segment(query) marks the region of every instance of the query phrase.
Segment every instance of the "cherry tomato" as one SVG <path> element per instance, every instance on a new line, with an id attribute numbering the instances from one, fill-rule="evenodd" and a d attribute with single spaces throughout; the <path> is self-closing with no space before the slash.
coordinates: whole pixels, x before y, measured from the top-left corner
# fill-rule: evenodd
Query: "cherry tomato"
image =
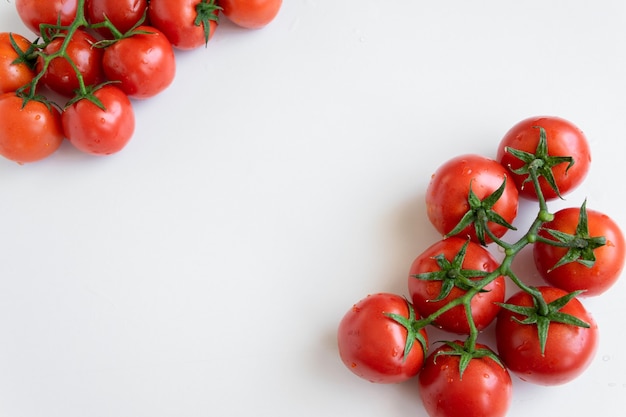
<path id="1" fill-rule="evenodd" d="M 461 376 L 459 369 L 460 356 L 445 354 L 453 350 L 449 345 L 443 345 L 428 355 L 418 379 L 419 383 L 419 394 L 429 417 L 505 417 L 510 406 L 512 398 L 512 381 L 508 371 L 491 357 L 472 358 Z M 476 348 L 488 350 L 488 346 L 477 344 Z M 457 340 L 456 345 L 463 345 Z"/>
<path id="2" fill-rule="evenodd" d="M 81 74 L 85 86 L 90 86 L 100 84 L 104 78 L 102 63 L 103 52 L 101 48 L 92 47 L 97 40 L 91 35 L 83 30 L 77 30 L 69 41 L 66 50 L 67 54 Z M 77 89 L 79 89 L 79 83 L 77 75 L 74 69 L 68 61 L 63 57 L 58 57 L 51 60 L 42 78 L 42 82 L 52 90 L 66 97 L 72 97 Z M 44 48 L 43 53 L 50 55 L 58 51 L 66 38 L 56 38 Z M 37 61 L 37 72 L 42 71 L 44 63 L 43 58 L 40 56 Z"/>
<path id="3" fill-rule="evenodd" d="M 364 298 L 354 305 L 345 315 L 339 324 L 338 333 L 338 344 L 340 357 L 348 369 L 359 377 L 378 383 L 396 383 L 404 381 L 416 375 L 421 368 L 424 360 L 424 351 L 420 342 L 413 335 L 411 347 L 405 355 L 407 338 L 409 334 L 407 328 L 394 319 L 388 316 L 389 312 L 410 319 L 413 309 L 409 302 L 399 295 L 384 293 L 378 293 Z M 419 333 L 427 346 L 427 336 L 425 330 L 421 329 Z"/>
<path id="4" fill-rule="evenodd" d="M 581 241 L 582 245 L 572 249 L 556 246 L 541 242 L 536 242 L 533 247 L 534 261 L 541 276 L 551 285 L 569 292 L 584 290 L 581 296 L 596 296 L 608 290 L 619 278 L 623 269 L 626 252 L 626 244 L 623 234 L 616 222 L 603 213 L 585 208 L 587 220 L 587 229 L 586 233 L 589 238 L 604 237 L 606 241 L 605 245 L 592 249 L 587 240 Z M 558 240 L 550 235 L 547 229 L 555 230 L 576 237 L 581 208 L 566 208 L 556 212 L 552 221 L 545 223 L 539 235 L 550 240 Z M 585 265 L 585 247 L 589 247 L 595 259 L 593 266 Z M 555 267 L 560 260 L 567 255 L 579 259 Z"/>
<path id="5" fill-rule="evenodd" d="M 540 385 L 557 385 L 571 381 L 579 375 L 588 367 L 595 355 L 598 341 L 598 326 L 578 299 L 574 298 L 558 311 L 577 318 L 589 324 L 589 328 L 551 321 L 549 325 L 544 355 L 542 355 L 538 333 L 537 324 L 523 324 L 519 322 L 527 317 L 503 308 L 498 316 L 496 324 L 496 336 L 497 348 L 500 357 L 510 371 L 514 373 L 523 380 Z M 508 299 L 505 303 L 526 307 L 533 307 L 534 300 L 527 292 L 519 291 Z M 551 302 L 566 295 L 565 291 L 552 287 L 543 286 L 538 288 L 547 303 Z"/>
<path id="6" fill-rule="evenodd" d="M 11 92 L 15 91 L 33 80 L 35 73 L 26 62 L 13 63 L 21 57 L 11 43 L 11 37 L 22 53 L 27 53 L 32 43 L 19 34 L 4 32 L 0 34 L 0 93 Z"/>
<path id="7" fill-rule="evenodd" d="M 455 227 L 470 210 L 471 206 L 469 202 L 470 189 L 479 200 L 484 201 L 504 184 L 504 181 L 509 175 L 502 165 L 495 161 L 478 155 L 470 155 L 457 156 L 440 166 L 432 176 L 426 192 L 426 198 L 427 214 L 430 221 L 442 235 L 446 235 L 453 231 Z M 511 225 L 517 214 L 518 206 L 518 193 L 513 181 L 506 181 L 502 194 L 498 200 L 487 210 L 477 210 L 483 212 L 492 211 Z M 502 237 L 509 228 L 503 225 L 490 221 L 486 225 L 496 237 Z M 480 242 L 480 238 L 476 233 L 474 224 L 466 227 L 457 234 L 462 237 L 468 236 L 474 241 Z M 484 242 L 488 243 L 492 240 L 489 236 L 485 234 Z"/>
<path id="8" fill-rule="evenodd" d="M 95 155 L 108 155 L 120 151 L 128 142 L 134 133 L 135 119 L 131 102 L 125 94 L 114 85 L 108 84 L 96 90 L 93 94 L 104 105 L 105 111 L 88 99 L 81 99 L 65 109 L 62 115 L 63 128 L 67 137 L 76 148 L 84 152 Z"/>
<path id="9" fill-rule="evenodd" d="M 527 174 L 517 174 L 512 171 L 524 167 L 524 162 L 506 150 L 510 148 L 520 150 L 532 154 L 536 152 L 540 139 L 542 127 L 545 132 L 547 147 L 547 157 L 571 157 L 574 163 L 570 167 L 569 162 L 562 162 L 554 161 L 551 171 L 560 195 L 564 195 L 576 188 L 587 175 L 591 160 L 589 145 L 583 132 L 572 123 L 562 118 L 545 116 L 527 118 L 514 125 L 504 136 L 499 145 L 497 153 L 497 160 L 509 170 L 510 174 L 518 189 L 521 196 L 537 201 L 537 195 L 532 182 L 524 182 L 529 178 Z M 548 183 L 545 176 L 540 176 L 539 181 L 541 190 L 546 200 L 552 200 L 560 197 L 557 193 Z"/>
<path id="10" fill-rule="evenodd" d="M 15 0 L 15 3 L 18 15 L 25 25 L 36 34 L 40 34 L 40 24 L 45 24 L 56 25 L 60 19 L 61 26 L 69 26 L 76 17 L 77 9 L 77 0 Z"/>
<path id="11" fill-rule="evenodd" d="M 410 269 L 408 281 L 409 292 L 414 305 L 419 314 L 424 317 L 428 316 L 451 301 L 464 295 L 469 288 L 462 286 L 467 281 L 475 281 L 481 278 L 476 272 L 488 273 L 497 269 L 499 265 L 490 253 L 479 244 L 455 237 L 451 237 L 434 244 L 419 255 L 413 262 Z M 500 309 L 498 303 L 504 302 L 505 292 L 505 282 L 504 277 L 500 276 L 483 288 L 487 292 L 480 292 L 472 297 L 471 306 L 473 320 L 478 330 L 483 330 L 494 320 Z M 469 334 L 470 330 L 465 310 L 462 304 L 447 311 L 435 319 L 433 324 L 447 331 L 462 334 Z M 434 278 L 433 273 L 437 275 L 437 280 L 426 280 L 417 278 L 413 275 L 427 273 Z M 443 299 L 436 301 L 442 295 L 442 289 L 447 289 L 447 294 Z M 465 254 L 461 258 L 459 255 L 466 244 Z M 444 262 L 444 268 L 439 264 Z"/>
<path id="12" fill-rule="evenodd" d="M 23 108 L 23 99 L 11 92 L 0 95 L 0 154 L 6 158 L 21 164 L 42 160 L 56 151 L 61 144 L 64 138 L 59 112 L 54 107 L 35 100 L 28 101 Z"/>
<path id="13" fill-rule="evenodd" d="M 123 34 L 130 30 L 133 26 L 139 22 L 146 12 L 148 4 L 148 0 L 86 0 L 85 5 L 85 15 L 88 21 L 93 24 L 104 22 L 106 16 L 119 32 Z M 112 39 L 113 37 L 109 29 L 103 28 L 97 28 L 96 31 L 105 38 Z"/>
<path id="14" fill-rule="evenodd" d="M 167 37 L 174 47 L 184 50 L 194 49 L 206 44 L 212 37 L 218 25 L 217 19 L 219 12 L 219 7 L 215 4 L 215 0 L 151 0 L 149 8 L 149 16 L 152 25 L 162 31 Z M 208 34 L 205 34 L 205 25 L 209 24 L 209 29 Z M 201 20 L 195 23 L 198 16 Z"/>
<path id="15" fill-rule="evenodd" d="M 218 4 L 223 8 L 223 14 L 234 23 L 239 26 L 250 29 L 258 29 L 263 27 L 270 23 L 277 15 L 282 5 L 282 0 L 218 0 Z"/>
<path id="16" fill-rule="evenodd" d="M 174 51 L 172 46 L 164 34 L 156 28 L 148 26 L 139 26 L 136 31 L 148 33 L 138 33 L 118 41 L 105 49 L 103 60 L 103 66 L 106 77 L 113 81 L 120 81 L 116 85 L 131 98 L 142 99 L 152 97 L 163 91 L 172 83 L 175 76 L 176 67 Z"/>

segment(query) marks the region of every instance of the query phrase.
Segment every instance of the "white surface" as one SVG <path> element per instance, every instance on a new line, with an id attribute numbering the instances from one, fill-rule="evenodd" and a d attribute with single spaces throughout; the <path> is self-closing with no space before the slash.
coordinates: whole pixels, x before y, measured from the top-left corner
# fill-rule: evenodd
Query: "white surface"
<path id="1" fill-rule="evenodd" d="M 508 128 L 526 116 L 549 114 L 565 117 L 583 128 L 591 142 L 594 163 L 584 186 L 553 207 L 579 204 L 588 196 L 588 207 L 604 211 L 625 227 L 623 175 L 626 123 L 626 1 L 455 1 L 287 0 L 274 23 L 260 31 L 244 31 L 224 21 L 207 49 L 179 54 L 176 82 L 158 98 L 136 104 L 137 132 L 129 146 L 118 155 L 99 159 L 82 155 L 66 144 L 49 160 L 23 167 L 0 159 L 1 220 L 0 261 L 0 417 L 22 417 L 371 416 L 425 416 L 414 382 L 391 386 L 372 385 L 351 375 L 337 359 L 335 332 L 339 320 L 352 304 L 371 292 L 388 291 L 406 294 L 406 275 L 412 259 L 439 237 L 426 219 L 423 197 L 431 172 L 448 158 L 468 151 L 495 157 L 495 147 Z M 516 381 L 510 417 L 538 414 L 620 416 L 626 405 L 626 357 L 623 337 L 626 283 L 623 278 L 607 295 L 584 301 L 601 327 L 601 342 L 596 359 L 584 375 L 566 386 L 541 388 Z M 26 33 L 11 1 L 0 2 L 0 29 Z"/>

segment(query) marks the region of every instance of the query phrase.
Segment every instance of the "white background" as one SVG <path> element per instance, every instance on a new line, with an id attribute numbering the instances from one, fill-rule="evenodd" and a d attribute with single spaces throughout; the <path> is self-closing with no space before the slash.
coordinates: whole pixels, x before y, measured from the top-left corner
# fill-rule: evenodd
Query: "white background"
<path id="1" fill-rule="evenodd" d="M 544 113 L 569 119 L 585 131 L 592 146 L 593 164 L 584 186 L 550 207 L 578 206 L 588 197 L 588 207 L 605 212 L 626 228 L 623 179 L 626 123 L 626 1 L 461 1 L 287 0 L 273 24 L 257 32 L 238 29 L 224 19 L 207 49 L 177 54 L 177 78 L 168 90 L 156 98 L 136 104 L 136 136 L 120 154 L 102 158 L 83 155 L 66 144 L 46 161 L 22 166 L 0 159 L 0 417 L 24 417 L 377 416 L 425 416 L 414 381 L 398 385 L 375 385 L 353 376 L 338 359 L 335 333 L 338 322 L 351 305 L 371 292 L 388 291 L 404 295 L 411 260 L 439 237 L 426 219 L 423 198 L 431 173 L 448 158 L 468 151 L 493 157 L 500 138 L 517 120 Z M 605 296 L 583 300 L 602 328 L 598 355 L 584 376 L 567 385 L 547 389 L 515 380 L 511 417 L 554 414 L 621 416 L 626 405 L 626 360 L 624 330 L 626 280 L 622 279 Z M 27 34 L 10 0 L 0 2 L 0 30 Z M 523 228 L 534 214 L 534 206 L 524 202 L 517 225 Z M 528 254 L 521 254 L 517 267 L 528 265 Z M 526 266 L 529 280 L 538 277 Z"/>

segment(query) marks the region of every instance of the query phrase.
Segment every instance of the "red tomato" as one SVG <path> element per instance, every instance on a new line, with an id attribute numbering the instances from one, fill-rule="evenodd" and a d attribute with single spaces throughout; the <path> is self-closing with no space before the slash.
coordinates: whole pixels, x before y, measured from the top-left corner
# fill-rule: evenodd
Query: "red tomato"
<path id="1" fill-rule="evenodd" d="M 593 238 L 603 236 L 606 240 L 606 244 L 592 250 L 595 261 L 592 266 L 584 265 L 584 256 L 580 258 L 583 263 L 577 261 L 566 263 L 554 268 L 557 263 L 569 253 L 575 257 L 583 255 L 584 247 L 588 245 L 583 239 L 582 245 L 571 249 L 555 246 L 541 242 L 536 242 L 533 248 L 534 260 L 538 270 L 543 278 L 550 284 L 569 292 L 584 290 L 581 296 L 593 296 L 601 294 L 610 288 L 620 276 L 624 266 L 624 261 L 626 254 L 626 245 L 624 237 L 620 228 L 612 219 L 602 213 L 585 208 L 587 219 L 587 237 Z M 552 221 L 545 223 L 539 235 L 556 241 L 545 229 L 551 229 L 571 235 L 576 235 L 581 208 L 565 208 L 555 213 Z"/>
<path id="2" fill-rule="evenodd" d="M 104 77 L 101 63 L 103 55 L 102 49 L 91 46 L 97 41 L 94 37 L 83 30 L 77 30 L 72 37 L 67 45 L 66 51 L 68 56 L 72 60 L 82 76 L 85 86 L 92 86 L 101 83 Z M 77 75 L 74 69 L 66 59 L 62 57 L 57 57 L 50 61 L 49 65 L 42 78 L 42 82 L 52 90 L 66 97 L 72 97 L 77 89 L 79 89 L 79 83 Z M 44 48 L 43 52 L 48 55 L 55 54 L 61 47 L 66 38 L 56 38 Z M 37 72 L 42 71 L 44 63 L 43 58 L 40 56 L 37 61 Z"/>
<path id="3" fill-rule="evenodd" d="M 131 103 L 127 96 L 118 88 L 114 85 L 108 84 L 94 92 L 94 96 L 104 105 L 105 111 L 100 108 L 90 100 L 82 99 L 74 103 L 65 110 L 62 115 L 63 128 L 67 137 L 76 148 L 84 152 L 95 155 L 108 155 L 120 151 L 128 142 L 134 133 L 135 119 Z"/>
<path id="4" fill-rule="evenodd" d="M 11 92 L 15 91 L 21 87 L 31 82 L 35 75 L 34 71 L 30 68 L 26 62 L 14 63 L 20 56 L 11 43 L 11 36 L 22 53 L 28 52 L 31 42 L 19 34 L 4 32 L 0 34 L 0 93 Z"/>
<path id="5" fill-rule="evenodd" d="M 590 364 L 596 352 L 598 340 L 598 326 L 578 299 L 574 298 L 558 311 L 573 316 L 589 324 L 589 328 L 550 321 L 544 355 L 541 352 L 537 324 L 521 324 L 516 320 L 525 320 L 525 316 L 502 308 L 496 323 L 496 339 L 499 356 L 509 369 L 523 380 L 540 385 L 556 385 L 568 382 L 580 375 Z M 528 293 L 521 291 L 509 297 L 506 303 L 526 307 L 533 307 L 533 298 Z M 538 287 L 547 304 L 566 295 L 565 291 L 552 287 Z"/>
<path id="6" fill-rule="evenodd" d="M 94 24 L 103 22 L 105 15 L 118 31 L 123 34 L 130 30 L 143 17 L 148 5 L 148 0 L 86 0 L 85 5 L 85 16 L 90 23 Z M 112 39 L 112 34 L 108 29 L 104 28 L 99 28 L 95 30 L 105 38 Z"/>
<path id="7" fill-rule="evenodd" d="M 103 60 L 104 73 L 108 79 L 114 81 L 120 81 L 116 85 L 131 98 L 143 99 L 152 97 L 163 91 L 172 83 L 175 76 L 176 67 L 174 51 L 172 46 L 164 34 L 154 27 L 140 26 L 136 31 L 144 31 L 149 33 L 139 33 L 120 40 L 105 49 Z"/>
<path id="8" fill-rule="evenodd" d="M 527 174 L 520 175 L 512 172 L 523 167 L 525 163 L 506 150 L 509 148 L 515 149 L 534 154 L 536 150 L 540 139 L 541 127 L 545 130 L 547 145 L 547 157 L 572 157 L 574 162 L 571 166 L 566 162 L 557 163 L 551 167 L 551 171 L 560 194 L 564 195 L 577 187 L 587 175 L 591 159 L 589 145 L 583 132 L 570 122 L 561 118 L 544 116 L 546 117 L 532 117 L 521 121 L 512 127 L 503 137 L 497 150 L 497 160 L 511 172 L 511 176 L 522 196 L 529 199 L 537 200 L 537 196 L 532 182 L 524 182 L 529 178 Z M 559 197 L 546 180 L 545 176 L 541 176 L 539 181 L 542 192 L 546 200 L 551 200 Z"/>
<path id="9" fill-rule="evenodd" d="M 412 306 L 403 297 L 394 294 L 378 293 L 364 298 L 352 307 L 345 315 L 339 324 L 338 333 L 338 344 L 340 357 L 347 368 L 359 377 L 378 383 L 396 383 L 404 381 L 416 375 L 421 368 L 424 360 L 424 350 L 418 340 L 412 339 L 413 344 L 405 356 L 405 349 L 408 335 L 407 328 L 386 314 L 392 313 L 409 319 L 413 310 Z M 421 328 L 420 333 L 427 345 L 427 336 L 425 330 Z"/>
<path id="10" fill-rule="evenodd" d="M 429 417 L 505 417 L 510 406 L 512 397 L 512 380 L 506 369 L 492 358 L 487 356 L 471 359 L 461 378 L 459 370 L 460 356 L 443 354 L 453 350 L 449 345 L 443 345 L 429 355 L 419 376 L 419 393 Z M 477 343 L 477 348 L 488 350 L 486 346 Z M 458 346 L 463 343 L 457 341 Z"/>
<path id="11" fill-rule="evenodd" d="M 426 192 L 427 215 L 432 224 L 441 234 L 446 235 L 452 231 L 471 208 L 468 198 L 471 189 L 478 199 L 483 201 L 500 187 L 509 174 L 498 162 L 478 155 L 462 155 L 448 161 L 438 168 L 432 177 Z M 492 211 L 510 224 L 516 218 L 518 206 L 518 193 L 512 181 L 507 181 L 501 196 L 491 207 Z M 502 225 L 491 221 L 486 225 L 496 237 L 502 237 L 508 229 Z M 458 235 L 463 237 L 468 236 L 474 241 L 480 242 L 473 224 L 464 228 Z M 485 234 L 485 243 L 491 242 L 491 238 Z"/>
<path id="12" fill-rule="evenodd" d="M 15 0 L 16 9 L 19 16 L 25 25 L 36 34 L 40 34 L 40 24 L 45 24 L 56 25 L 60 18 L 61 25 L 65 26 L 69 26 L 76 17 L 77 9 L 77 0 Z"/>
<path id="13" fill-rule="evenodd" d="M 54 106 L 44 104 L 38 101 L 30 100 L 23 108 L 23 99 L 17 96 L 12 92 L 0 94 L 0 145 L 0 154 L 6 158 L 21 164 L 38 161 L 47 157 L 57 150 L 63 141 L 64 137 L 59 113 Z"/>
<path id="14" fill-rule="evenodd" d="M 194 49 L 206 44 L 213 35 L 218 25 L 218 19 L 219 7 L 215 4 L 215 0 L 151 0 L 149 8 L 149 17 L 152 25 L 162 31 L 167 37 L 174 47 L 184 50 Z M 208 33 L 204 32 L 208 23 Z"/>
<path id="15" fill-rule="evenodd" d="M 218 4 L 222 7 L 224 15 L 235 24 L 242 27 L 250 29 L 258 29 L 263 27 L 270 23 L 277 15 L 282 5 L 282 0 L 218 0 Z"/>
<path id="16" fill-rule="evenodd" d="M 408 285 L 410 295 L 416 309 L 422 317 L 427 317 L 451 301 L 464 295 L 469 288 L 463 288 L 463 280 L 479 280 L 472 271 L 492 272 L 497 269 L 499 265 L 489 252 L 478 244 L 454 236 L 431 245 L 412 262 L 409 274 Z M 505 282 L 504 277 L 500 276 L 483 288 L 488 292 L 481 292 L 473 296 L 470 304 L 474 321 L 478 330 L 482 330 L 494 320 L 500 309 L 498 303 L 504 302 L 505 292 Z M 469 334 L 470 330 L 463 304 L 449 310 L 438 317 L 433 324 L 447 331 L 462 334 Z M 414 277 L 415 274 L 434 273 L 438 274 L 437 280 L 425 280 Z M 449 294 L 439 301 L 435 301 L 445 287 L 449 288 Z M 459 253 L 466 243 L 467 247 L 464 257 L 459 257 Z M 440 266 L 442 261 L 446 264 L 445 269 Z M 443 256 L 443 260 L 438 260 L 437 256 Z"/>

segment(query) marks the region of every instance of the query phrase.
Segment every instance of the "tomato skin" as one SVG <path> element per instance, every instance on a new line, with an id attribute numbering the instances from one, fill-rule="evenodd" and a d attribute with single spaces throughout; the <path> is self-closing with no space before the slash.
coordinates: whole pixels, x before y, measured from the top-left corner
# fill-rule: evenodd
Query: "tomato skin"
<path id="1" fill-rule="evenodd" d="M 12 92 L 17 90 L 21 87 L 31 82 L 36 74 L 26 63 L 12 64 L 19 56 L 11 43 L 11 35 L 21 51 L 25 52 L 29 49 L 31 42 L 21 35 L 14 33 L 2 32 L 0 35 L 0 94 L 7 92 Z"/>
<path id="2" fill-rule="evenodd" d="M 40 34 L 40 24 L 44 23 L 53 25 L 57 23 L 60 17 L 61 26 L 69 26 L 76 17 L 77 9 L 77 0 L 15 0 L 16 9 L 20 18 L 27 27 L 36 34 Z"/>
<path id="3" fill-rule="evenodd" d="M 455 355 L 442 355 L 436 356 L 439 352 L 452 350 L 449 346 L 443 345 L 430 353 L 418 378 L 419 384 L 419 393 L 429 417 L 505 417 L 510 406 L 512 398 L 512 380 L 507 370 L 491 358 L 487 357 L 472 359 L 460 379 L 459 372 L 459 365 L 460 357 Z M 477 344 L 477 348 L 489 349 L 484 345 Z M 462 345 L 458 340 L 456 343 Z"/>
<path id="4" fill-rule="evenodd" d="M 183 50 L 190 50 L 202 46 L 206 43 L 203 24 L 195 25 L 194 22 L 197 14 L 196 7 L 202 0 L 151 0 L 149 8 L 149 16 L 152 25 L 163 32 L 174 47 Z M 210 21 L 209 41 L 211 39 L 218 25 L 217 21 Z M 216 9 L 213 15 L 218 16 L 220 9 Z"/>
<path id="5" fill-rule="evenodd" d="M 441 270 L 434 257 L 440 254 L 444 254 L 447 260 L 451 261 L 467 241 L 457 237 L 451 237 L 435 243 L 415 258 L 410 268 L 408 282 L 409 293 L 415 308 L 422 317 L 427 317 L 451 301 L 464 295 L 466 291 L 455 286 L 448 296 L 439 301 L 431 301 L 437 298 L 442 288 L 442 281 L 423 280 L 413 277 L 414 274 L 432 272 Z M 496 303 L 503 303 L 505 295 L 505 278 L 500 276 L 483 288 L 488 291 L 479 293 L 472 298 L 471 305 L 474 321 L 479 331 L 487 327 L 496 317 L 500 309 Z M 496 270 L 499 264 L 488 251 L 477 243 L 469 242 L 463 264 L 463 269 L 479 270 L 489 272 Z M 470 330 L 463 305 L 459 305 L 447 311 L 435 319 L 433 325 L 450 332 L 460 334 L 469 334 Z"/>
<path id="6" fill-rule="evenodd" d="M 445 235 L 452 231 L 470 208 L 468 201 L 470 187 L 481 201 L 498 189 L 509 175 L 502 165 L 495 161 L 478 155 L 469 154 L 452 158 L 439 167 L 432 176 L 426 192 L 427 217 L 439 233 Z M 504 192 L 492 209 L 511 224 L 517 215 L 518 203 L 518 193 L 513 181 L 507 181 Z M 502 237 L 508 229 L 501 225 L 490 222 L 487 227 L 498 237 Z M 472 224 L 457 235 L 462 237 L 469 236 L 474 242 L 479 241 Z M 486 243 L 492 242 L 490 238 L 486 235 Z"/>
<path id="7" fill-rule="evenodd" d="M 56 151 L 63 141 L 64 137 L 59 113 L 54 106 L 47 106 L 41 102 L 30 100 L 23 109 L 23 99 L 11 92 L 0 95 L 0 147 L 0 154 L 6 158 L 21 164 L 42 160 Z"/>
<path id="8" fill-rule="evenodd" d="M 85 16 L 89 22 L 93 24 L 103 22 L 105 16 L 111 21 L 117 30 L 123 34 L 130 30 L 143 16 L 148 6 L 148 0 L 86 0 L 85 5 Z M 112 39 L 112 34 L 107 28 L 99 28 L 95 30 L 105 38 Z"/>
<path id="9" fill-rule="evenodd" d="M 259 29 L 270 23 L 277 15 L 282 5 L 282 0 L 218 0 L 218 4 L 223 8 L 222 12 L 232 22 L 241 27 L 249 29 Z"/>
<path id="10" fill-rule="evenodd" d="M 356 375 L 373 383 L 399 383 L 414 377 L 421 369 L 424 359 L 424 352 L 420 343 L 416 340 L 407 357 L 403 355 L 407 334 L 407 330 L 393 319 L 384 314 L 393 313 L 406 317 L 410 317 L 407 302 L 402 296 L 386 293 L 379 293 L 368 296 L 357 303 L 345 314 L 339 325 L 337 335 L 339 352 L 341 359 L 347 368 Z M 427 341 L 427 334 L 423 328 L 420 332 Z"/>
<path id="11" fill-rule="evenodd" d="M 557 247 L 541 242 L 536 242 L 533 246 L 534 261 L 541 276 L 551 285 L 569 292 L 584 290 L 581 296 L 596 296 L 605 292 L 619 279 L 624 266 L 624 260 L 626 256 L 626 245 L 623 233 L 615 221 L 606 215 L 597 211 L 586 209 L 589 235 L 593 237 L 605 236 L 607 244 L 594 250 L 594 254 L 596 258 L 594 265 L 590 268 L 578 262 L 571 262 L 550 270 L 567 252 L 567 248 Z M 554 220 L 544 224 L 544 228 L 556 230 L 573 235 L 576 231 L 580 212 L 580 208 L 565 208 L 554 213 Z M 540 230 L 539 235 L 548 238 L 550 237 L 545 230 Z"/>
<path id="12" fill-rule="evenodd" d="M 102 110 L 92 102 L 86 99 L 81 99 L 65 109 L 62 115 L 63 128 L 67 137 L 76 148 L 86 153 L 97 155 L 107 155 L 115 153 L 123 149 L 133 135 L 135 126 L 135 118 L 131 102 L 125 94 L 114 85 L 110 84 L 95 91 L 93 95 L 102 102 L 106 110 Z"/>
<path id="13" fill-rule="evenodd" d="M 97 41 L 92 35 L 83 30 L 77 30 L 69 41 L 66 51 L 82 75 L 85 86 L 97 85 L 103 81 L 104 75 L 101 63 L 103 55 L 102 49 L 91 46 Z M 75 71 L 66 59 L 62 57 L 57 57 L 52 60 L 42 78 L 42 82 L 52 90 L 66 97 L 72 97 L 79 88 L 79 82 Z M 52 54 L 58 51 L 66 38 L 56 38 L 44 48 L 44 53 L 48 54 Z M 43 69 L 43 58 L 39 56 L 36 67 L 38 72 Z"/>
<path id="14" fill-rule="evenodd" d="M 594 358 L 598 342 L 598 326 L 579 300 L 575 298 L 558 311 L 577 317 L 591 325 L 590 329 L 554 322 L 550 323 L 545 349 L 545 356 L 541 353 L 536 324 L 521 324 L 512 319 L 524 320 L 524 316 L 505 309 L 501 310 L 496 323 L 496 339 L 499 356 L 508 368 L 522 380 L 535 384 L 549 386 L 567 383 L 581 374 L 589 365 Z M 532 297 L 521 290 L 510 297 L 505 303 L 529 307 L 533 306 Z M 543 286 L 538 288 L 547 303 L 566 295 L 566 291 L 553 287 Z"/>
<path id="15" fill-rule="evenodd" d="M 144 99 L 152 97 L 163 91 L 172 83 L 175 76 L 176 68 L 174 49 L 164 34 L 156 28 L 149 26 L 140 26 L 136 30 L 150 32 L 146 34 L 136 34 L 121 40 L 106 48 L 103 59 L 104 73 L 109 80 L 120 82 L 115 84 L 130 97 L 137 99 Z"/>
<path id="16" fill-rule="evenodd" d="M 531 153 L 535 153 L 539 140 L 540 130 L 533 126 L 540 126 L 544 128 L 546 133 L 549 156 L 571 156 L 575 162 L 566 172 L 567 163 L 562 163 L 554 166 L 552 170 L 558 189 L 562 196 L 576 188 L 584 179 L 588 172 L 591 160 L 591 154 L 587 139 L 582 131 L 572 123 L 562 118 L 550 116 L 538 116 L 524 119 L 512 127 L 503 137 L 498 147 L 496 159 L 507 168 L 522 197 L 532 200 L 537 200 L 536 192 L 531 182 L 522 184 L 527 176 L 515 174 L 510 170 L 520 168 L 524 163 L 505 150 L 506 147 L 517 149 Z M 553 200 L 559 197 L 555 191 L 551 188 L 544 178 L 540 176 L 539 181 L 542 192 L 546 200 Z"/>

